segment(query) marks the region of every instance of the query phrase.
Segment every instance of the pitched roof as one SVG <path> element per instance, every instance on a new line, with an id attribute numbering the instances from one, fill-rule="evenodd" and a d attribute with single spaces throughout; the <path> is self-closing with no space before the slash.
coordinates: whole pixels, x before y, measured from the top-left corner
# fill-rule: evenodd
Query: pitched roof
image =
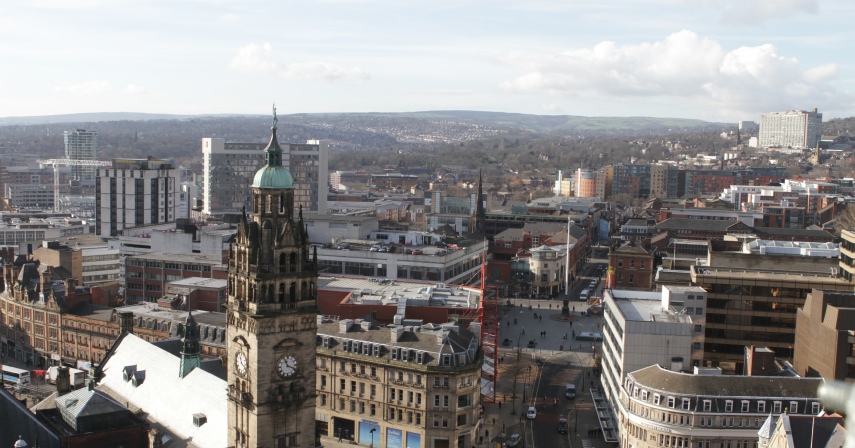
<path id="1" fill-rule="evenodd" d="M 130 333 L 125 333 L 116 343 L 101 364 L 99 371 L 104 374 L 96 388 L 123 402 L 127 402 L 146 412 L 160 424 L 181 439 L 192 440 L 195 446 L 220 448 L 227 445 L 227 382 L 201 369 L 195 369 L 182 378 L 178 376 L 180 359 L 155 345 L 149 343 Z M 123 374 L 126 367 L 133 367 L 143 380 L 135 387 L 131 381 L 124 381 Z M 204 413 L 208 422 L 197 427 L 193 422 L 193 414 Z"/>
<path id="2" fill-rule="evenodd" d="M 655 225 L 656 231 L 681 230 L 708 231 L 725 232 L 732 226 L 738 223 L 738 220 L 720 220 L 700 219 L 678 218 L 670 218 Z"/>
<path id="3" fill-rule="evenodd" d="M 754 231 L 760 235 L 782 236 L 800 238 L 798 237 L 815 238 L 819 238 L 832 240 L 836 237 L 830 233 L 823 230 L 801 229 L 785 228 L 763 227 L 754 227 Z"/>
<path id="4" fill-rule="evenodd" d="M 722 375 L 718 376 L 697 375 L 675 372 L 663 368 L 658 365 L 653 365 L 630 373 L 638 383 L 653 389 L 688 395 L 708 396 L 753 397 L 761 398 L 770 397 L 793 398 L 816 398 L 817 390 L 824 380 L 820 378 L 806 378 Z"/>
<path id="5" fill-rule="evenodd" d="M 55 407 L 65 415 L 74 418 L 86 416 L 94 416 L 126 410 L 127 409 L 103 392 L 96 390 L 91 390 L 87 387 L 85 387 L 61 396 L 54 398 Z"/>

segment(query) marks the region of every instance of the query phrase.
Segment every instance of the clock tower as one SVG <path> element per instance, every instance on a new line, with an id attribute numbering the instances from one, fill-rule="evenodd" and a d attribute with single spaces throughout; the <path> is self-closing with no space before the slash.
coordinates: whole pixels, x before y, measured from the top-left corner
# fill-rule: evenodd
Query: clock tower
<path id="1" fill-rule="evenodd" d="M 228 340 L 228 436 L 229 446 L 276 448 L 305 447 L 316 447 L 315 414 L 315 344 L 317 329 L 317 255 L 309 252 L 308 234 L 304 227 L 301 209 L 295 220 L 293 178 L 288 170 L 282 166 L 282 151 L 277 141 L 277 120 L 274 106 L 271 140 L 265 149 L 266 165 L 256 173 L 252 186 L 251 219 L 244 210 L 236 237 L 230 247 L 229 261 Z"/>

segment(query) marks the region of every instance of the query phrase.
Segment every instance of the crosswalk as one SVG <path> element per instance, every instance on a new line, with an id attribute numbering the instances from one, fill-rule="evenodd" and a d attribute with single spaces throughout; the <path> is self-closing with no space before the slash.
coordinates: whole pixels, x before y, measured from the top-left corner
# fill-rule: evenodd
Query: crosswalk
<path id="1" fill-rule="evenodd" d="M 591 440 L 587 439 L 582 439 L 582 447 L 585 448 L 593 448 L 593 444 L 592 444 Z"/>

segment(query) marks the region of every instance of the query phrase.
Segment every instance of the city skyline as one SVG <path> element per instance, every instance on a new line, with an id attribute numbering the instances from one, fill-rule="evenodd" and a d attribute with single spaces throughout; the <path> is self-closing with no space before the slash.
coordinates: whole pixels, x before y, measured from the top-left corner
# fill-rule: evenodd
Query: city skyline
<path id="1" fill-rule="evenodd" d="M 0 75 L 0 117 L 95 112 L 131 112 L 189 114 L 259 113 L 259 105 L 276 101 L 282 114 L 329 112 L 395 112 L 460 109 L 537 114 L 680 117 L 717 121 L 759 120 L 761 112 L 818 108 L 826 119 L 855 115 L 855 66 L 839 49 L 848 48 L 855 38 L 845 31 L 855 5 L 818 0 L 693 2 L 685 0 L 649 0 L 643 5 L 617 0 L 604 3 L 491 1 L 400 3 L 377 0 L 330 0 L 292 4 L 222 0 L 131 2 L 41 0 L 33 2 L 16 1 L 0 6 L 0 50 L 5 70 Z"/>

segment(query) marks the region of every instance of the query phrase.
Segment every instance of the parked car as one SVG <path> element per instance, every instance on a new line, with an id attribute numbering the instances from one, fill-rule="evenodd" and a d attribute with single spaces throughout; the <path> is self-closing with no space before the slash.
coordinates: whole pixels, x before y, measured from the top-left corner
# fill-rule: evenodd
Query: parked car
<path id="1" fill-rule="evenodd" d="M 423 251 L 420 249 L 413 249 L 412 252 L 413 255 L 419 255 L 423 254 Z"/>
<path id="2" fill-rule="evenodd" d="M 575 384 L 567 384 L 565 387 L 565 397 L 568 399 L 574 399 L 576 395 L 576 389 Z"/>
<path id="3" fill-rule="evenodd" d="M 506 443 L 506 446 L 510 448 L 518 447 L 518 448 L 523 446 L 522 442 L 522 438 L 520 434 L 512 434 L 508 439 Z"/>
<path id="4" fill-rule="evenodd" d="M 564 418 L 560 418 L 558 424 L 558 432 L 562 434 L 566 434 L 568 430 L 568 421 Z"/>
<path id="5" fill-rule="evenodd" d="M 345 249 L 350 249 L 350 244 L 348 243 L 341 243 L 338 245 L 338 249 L 344 250 Z"/>
<path id="6" fill-rule="evenodd" d="M 534 406 L 530 406 L 527 411 L 526 414 L 526 418 L 530 420 L 532 420 L 536 419 L 537 413 L 536 409 Z"/>
<path id="7" fill-rule="evenodd" d="M 535 348 L 537 343 L 534 339 L 533 339 L 528 342 L 528 348 Z"/>
<path id="8" fill-rule="evenodd" d="M 370 248 L 370 252 L 378 252 L 380 250 L 381 246 L 377 245 L 375 245 Z"/>

